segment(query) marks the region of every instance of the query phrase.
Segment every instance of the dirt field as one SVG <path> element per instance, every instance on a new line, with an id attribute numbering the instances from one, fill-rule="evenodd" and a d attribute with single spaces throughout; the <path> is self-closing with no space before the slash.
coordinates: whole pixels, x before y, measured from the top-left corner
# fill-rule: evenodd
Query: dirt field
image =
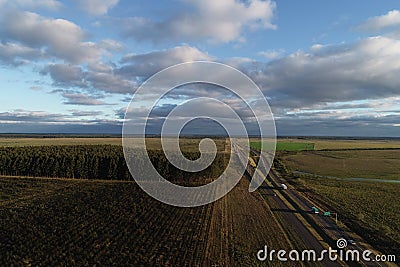
<path id="1" fill-rule="evenodd" d="M 67 265 L 110 265 L 114 264 L 131 265 L 160 264 L 166 266 L 188 265 L 193 266 L 211 266 L 212 264 L 220 266 L 239 266 L 258 265 L 256 254 L 258 250 L 269 244 L 277 248 L 290 248 L 283 234 L 271 218 L 272 214 L 268 207 L 259 198 L 257 193 L 250 194 L 247 190 L 248 182 L 243 179 L 233 191 L 222 199 L 212 204 L 196 208 L 178 208 L 163 204 L 149 197 L 132 182 L 117 182 L 51 179 L 0 178 L 0 212 L 3 216 L 0 225 L 0 265 L 20 264 Z M 264 261 L 261 265 L 268 266 Z"/>
<path id="2" fill-rule="evenodd" d="M 304 152 L 287 154 L 282 156 L 285 161 L 287 167 L 294 171 L 305 172 L 318 175 L 327 176 L 331 176 L 343 178 L 362 178 L 385 179 L 389 179 L 400 180 L 400 149 L 398 150 L 363 150 L 341 151 L 324 151 Z"/>

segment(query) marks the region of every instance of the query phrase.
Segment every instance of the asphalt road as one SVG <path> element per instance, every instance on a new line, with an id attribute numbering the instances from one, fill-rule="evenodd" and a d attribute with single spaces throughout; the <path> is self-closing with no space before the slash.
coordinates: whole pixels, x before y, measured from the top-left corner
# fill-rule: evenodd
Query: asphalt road
<path id="1" fill-rule="evenodd" d="M 284 222 L 279 222 L 285 226 L 290 226 L 291 229 L 304 244 L 305 248 L 309 250 L 313 250 L 317 252 L 317 259 L 324 249 L 325 249 L 320 242 L 307 228 L 299 219 L 295 214 L 286 204 L 280 197 L 274 195 L 273 188 L 269 187 L 264 181 L 260 188 L 257 190 L 265 190 L 265 194 L 261 194 L 265 201 L 270 204 L 274 203 L 273 207 L 278 207 L 278 210 L 272 212 L 280 212 Z M 342 266 L 338 262 L 334 262 L 325 257 L 323 261 L 319 262 L 324 266 Z M 236 147 L 236 153 L 245 153 L 238 147 Z M 248 178 L 252 178 L 248 176 Z"/>
<path id="2" fill-rule="evenodd" d="M 301 196 L 294 190 L 288 188 L 284 193 L 293 201 L 295 201 L 298 206 L 298 211 L 302 213 L 303 217 L 307 217 L 308 220 L 313 222 L 318 226 L 314 228 L 320 233 L 328 235 L 332 240 L 326 240 L 332 247 L 333 249 L 337 249 L 336 245 L 336 241 L 341 238 L 343 238 L 347 241 L 351 239 L 348 233 L 338 226 L 333 218 L 324 216 L 323 217 L 322 213 L 316 214 L 310 212 L 313 204 L 306 199 Z M 358 250 L 360 257 L 360 263 L 366 266 L 386 266 L 386 264 L 377 262 L 370 262 L 362 260 L 362 253 L 368 249 L 358 244 L 353 245 L 347 242 L 346 250 Z M 278 185 L 284 183 L 284 182 L 277 177 L 273 170 L 269 172 L 269 178 L 273 181 Z"/>
<path id="3" fill-rule="evenodd" d="M 300 213 L 315 229 L 333 249 L 337 249 L 336 242 L 338 239 L 343 238 L 347 241 L 351 238 L 349 236 L 344 230 L 337 226 L 335 220 L 330 217 L 323 216 L 322 214 L 315 214 L 310 212 L 313 204 L 295 191 L 289 188 L 285 190 L 277 188 L 283 183 L 287 184 L 283 181 L 271 170 L 267 177 L 274 186 L 272 188 L 264 182 L 258 190 L 265 190 L 266 194 L 261 194 L 268 203 L 276 203 L 274 204 L 280 208 L 275 212 L 280 212 L 286 224 L 290 225 L 299 237 L 303 240 L 307 247 L 307 249 L 312 249 L 320 253 L 324 248 L 319 240 L 315 237 L 295 214 L 295 212 Z M 351 266 L 355 265 L 370 266 L 388 266 L 382 262 L 364 261 L 362 258 L 362 253 L 367 249 L 357 243 L 353 245 L 348 242 L 344 250 L 359 250 L 360 260 L 359 262 L 346 262 Z M 322 263 L 325 266 L 342 266 L 338 262 L 334 262 L 326 258 Z M 295 211 L 291 210 L 280 197 L 281 195 L 297 209 Z M 242 148 L 237 145 L 234 145 L 235 153 L 244 153 Z M 275 194 L 273 190 L 280 190 L 281 194 Z M 259 154 L 258 150 L 252 150 L 254 153 Z"/>

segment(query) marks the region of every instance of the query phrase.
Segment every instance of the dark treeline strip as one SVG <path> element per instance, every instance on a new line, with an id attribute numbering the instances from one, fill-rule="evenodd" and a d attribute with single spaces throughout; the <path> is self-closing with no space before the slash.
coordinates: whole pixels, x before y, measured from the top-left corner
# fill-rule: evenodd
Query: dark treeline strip
<path id="1" fill-rule="evenodd" d="M 0 175 L 7 176 L 26 176 L 37 177 L 91 179 L 120 180 L 133 180 L 128 170 L 124 156 L 122 146 L 112 145 L 75 145 L 73 146 L 38 146 L 16 147 L 4 147 L 0 148 Z M 162 151 L 155 150 L 148 153 L 151 160 L 157 171 L 165 178 L 171 181 L 177 182 L 200 178 L 214 178 L 219 176 L 224 170 L 226 161 L 223 154 L 219 153 L 211 166 L 200 172 L 196 173 L 188 173 L 180 170 L 170 164 Z M 197 159 L 199 156 L 199 152 L 188 152 L 183 154 L 190 159 Z M 141 168 L 140 163 L 138 159 L 136 168 Z M 142 155 L 133 155 L 139 158 Z"/>

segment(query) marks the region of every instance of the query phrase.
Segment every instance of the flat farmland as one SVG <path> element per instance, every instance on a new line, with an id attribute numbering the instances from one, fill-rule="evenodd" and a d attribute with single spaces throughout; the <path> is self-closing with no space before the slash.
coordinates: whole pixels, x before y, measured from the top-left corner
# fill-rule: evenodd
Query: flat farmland
<path id="1" fill-rule="evenodd" d="M 257 265 L 256 252 L 266 244 L 272 244 L 278 248 L 286 248 L 290 247 L 279 227 L 271 217 L 271 211 L 259 198 L 258 193 L 248 194 L 248 182 L 244 178 L 231 193 L 214 203 L 196 208 L 179 208 L 163 204 L 146 195 L 134 182 L 108 181 L 97 181 L 60 179 L 0 178 L 0 213 L 2 217 L 0 224 L 0 266 L 18 265 L 99 266 L 121 265 L 204 266 L 218 265 L 223 266 Z"/>
<path id="2" fill-rule="evenodd" d="M 398 139 L 392 140 L 355 140 L 333 139 L 320 139 L 306 138 L 308 139 L 300 138 L 278 138 L 276 147 L 277 151 L 297 151 L 310 150 L 308 151 L 317 150 L 337 150 L 360 149 L 387 149 L 400 148 L 400 142 Z M 250 138 L 251 146 L 255 149 L 259 149 L 261 145 L 259 139 L 255 138 Z M 268 146 L 268 142 L 266 145 Z"/>
<path id="3" fill-rule="evenodd" d="M 400 180 L 400 149 L 398 150 L 357 150 L 335 151 L 318 151 L 282 154 L 282 158 L 284 159 L 286 165 L 290 170 L 304 172 L 317 175 L 326 176 L 330 176 L 342 178 L 363 178 L 395 180 Z"/>
<path id="4" fill-rule="evenodd" d="M 359 182 L 308 177 L 304 177 L 295 180 L 295 185 L 296 189 L 314 201 L 319 207 L 323 207 L 324 209 L 338 214 L 339 223 L 343 223 L 352 230 L 380 251 L 384 253 L 397 255 L 399 261 L 400 249 L 400 203 L 399 198 L 400 184 L 390 183 Z"/>
<path id="5" fill-rule="evenodd" d="M 385 149 L 390 148 L 400 148 L 400 141 L 396 140 L 323 140 L 320 139 L 316 140 L 309 140 L 315 144 L 315 150 L 321 150 L 330 149 L 334 150 L 343 149 L 377 149 L 381 148 Z"/>
<path id="6" fill-rule="evenodd" d="M 286 170 L 287 179 L 294 187 L 296 191 L 310 199 L 319 207 L 338 214 L 339 221 L 379 250 L 388 254 L 400 255 L 400 203 L 399 199 L 400 183 L 394 182 L 387 182 L 386 180 L 400 181 L 400 150 L 338 150 L 334 151 L 319 151 L 285 152 L 278 153 L 279 160 Z M 373 180 L 353 179 L 355 178 L 375 179 Z M 373 181 L 376 179 L 381 181 Z"/>
<path id="7" fill-rule="evenodd" d="M 276 144 L 276 151 L 295 151 L 314 150 L 314 143 L 306 142 L 300 142 L 292 141 L 294 142 L 288 141 L 282 141 L 278 140 Z M 250 142 L 250 147 L 254 149 L 259 150 L 263 147 L 267 149 L 271 148 L 271 144 L 267 142 L 265 143 L 254 141 L 256 142 Z"/>

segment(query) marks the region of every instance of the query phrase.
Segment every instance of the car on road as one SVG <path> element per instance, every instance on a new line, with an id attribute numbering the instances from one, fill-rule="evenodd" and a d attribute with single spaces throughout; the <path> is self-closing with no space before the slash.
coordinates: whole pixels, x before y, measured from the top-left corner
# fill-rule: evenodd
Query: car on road
<path id="1" fill-rule="evenodd" d="M 348 243 L 352 245 L 355 245 L 357 243 L 352 239 L 350 239 L 346 241 L 348 242 Z"/>
<path id="2" fill-rule="evenodd" d="M 311 208 L 311 212 L 312 212 L 316 214 L 320 213 L 319 212 L 319 209 L 315 207 L 313 207 Z"/>

